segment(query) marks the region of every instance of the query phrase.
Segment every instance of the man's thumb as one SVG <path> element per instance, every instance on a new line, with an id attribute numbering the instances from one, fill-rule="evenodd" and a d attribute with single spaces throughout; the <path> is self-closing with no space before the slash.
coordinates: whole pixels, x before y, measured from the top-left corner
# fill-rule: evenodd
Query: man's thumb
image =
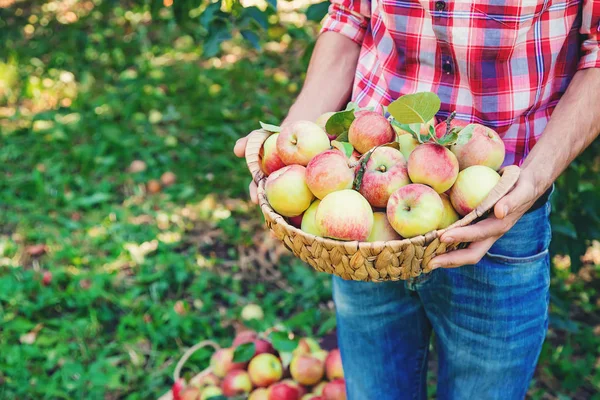
<path id="1" fill-rule="evenodd" d="M 505 218 L 510 212 L 512 212 L 516 205 L 516 201 L 518 196 L 517 190 L 515 189 L 499 200 L 496 204 L 494 208 L 494 213 L 497 219 L 501 219 Z"/>

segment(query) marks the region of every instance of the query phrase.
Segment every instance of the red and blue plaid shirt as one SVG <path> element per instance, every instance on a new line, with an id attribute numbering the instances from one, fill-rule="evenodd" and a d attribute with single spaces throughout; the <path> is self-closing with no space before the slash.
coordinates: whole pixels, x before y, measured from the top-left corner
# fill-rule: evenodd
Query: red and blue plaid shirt
<path id="1" fill-rule="evenodd" d="M 353 100 L 361 106 L 382 107 L 402 95 L 422 91 L 432 91 L 439 95 L 443 103 L 437 117 L 443 119 L 456 109 L 457 119 L 484 124 L 495 129 L 505 141 L 507 153 L 505 164 L 521 164 L 542 133 L 555 106 L 577 70 L 600 67 L 600 0 L 337 0 L 333 0 L 321 31 L 339 32 L 362 46 L 353 88 Z M 590 99 L 590 104 L 597 104 L 597 99 Z"/>

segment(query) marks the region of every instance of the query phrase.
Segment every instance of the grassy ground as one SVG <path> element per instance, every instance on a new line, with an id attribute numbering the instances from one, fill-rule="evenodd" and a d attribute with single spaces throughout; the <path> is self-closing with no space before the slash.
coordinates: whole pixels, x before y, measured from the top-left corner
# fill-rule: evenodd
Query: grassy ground
<path id="1" fill-rule="evenodd" d="M 64 24 L 67 10 L 36 9 L 29 28 L 7 29 L 17 22 L 8 18 L 1 27 L 9 52 L 0 57 L 0 370 L 0 398 L 132 398 L 152 398 L 168 389 L 174 364 L 185 348 L 206 337 L 225 343 L 232 336 L 244 304 L 260 302 L 266 314 L 263 327 L 287 320 L 289 327 L 301 334 L 322 335 L 334 329 L 328 277 L 316 274 L 288 256 L 264 230 L 259 212 L 246 201 L 247 170 L 230 152 L 237 137 L 257 127 L 257 121 L 278 122 L 298 91 L 311 31 L 305 27 L 273 32 L 261 55 L 231 42 L 222 58 L 200 59 L 198 47 L 167 22 L 149 25 L 144 13 L 116 9 L 102 13 L 91 7 L 75 10 L 78 20 Z M 582 271 L 574 275 L 560 259 L 553 278 L 553 324 L 530 393 L 536 399 L 600 398 L 600 315 L 598 311 L 598 249 L 592 249 Z M 202 369 L 209 353 L 200 353 L 192 359 L 190 373 Z"/>

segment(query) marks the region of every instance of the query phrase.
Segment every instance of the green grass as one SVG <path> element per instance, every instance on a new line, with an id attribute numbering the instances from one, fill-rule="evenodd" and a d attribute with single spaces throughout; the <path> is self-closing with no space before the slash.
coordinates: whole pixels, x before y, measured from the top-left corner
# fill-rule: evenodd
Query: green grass
<path id="1" fill-rule="evenodd" d="M 243 160 L 236 159 L 231 151 L 237 138 L 257 127 L 259 120 L 276 123 L 283 117 L 299 88 L 314 27 L 275 29 L 267 34 L 273 44 L 260 54 L 231 41 L 221 59 L 202 59 L 200 48 L 178 31 L 168 18 L 149 24 L 140 10 L 104 9 L 82 12 L 77 23 L 63 25 L 55 14 L 35 5 L 19 18 L 1 13 L 3 40 L 10 52 L 0 55 L 0 398 L 109 398 L 151 399 L 169 389 L 174 365 L 186 348 L 207 337 L 227 345 L 239 323 L 240 310 L 247 303 L 261 303 L 266 315 L 259 329 L 288 320 L 287 326 L 300 334 L 322 335 L 333 330 L 330 280 L 287 256 L 264 229 L 259 211 L 246 201 L 249 176 Z M 533 398 L 590 398 L 598 393 L 600 375 L 597 358 L 600 342 L 595 326 L 599 325 L 597 268 L 588 261 L 585 269 L 592 279 L 561 270 L 553 277 L 554 322 L 531 393 Z M 176 182 L 154 194 L 147 192 L 147 184 L 169 170 L 176 175 Z M 190 360 L 188 374 L 204 369 L 209 353 L 201 352 Z M 34 33 L 26 35 L 22 19 L 35 14 Z M 143 160 L 147 169 L 135 173 L 128 170 L 133 160 Z M 47 286 L 41 279 L 48 270 L 53 278 Z"/>

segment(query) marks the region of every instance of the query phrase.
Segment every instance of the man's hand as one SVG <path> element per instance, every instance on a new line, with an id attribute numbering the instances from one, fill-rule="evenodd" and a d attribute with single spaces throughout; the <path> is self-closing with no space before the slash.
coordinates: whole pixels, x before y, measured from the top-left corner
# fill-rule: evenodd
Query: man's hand
<path id="1" fill-rule="evenodd" d="M 246 136 L 237 140 L 234 148 L 234 152 L 237 157 L 244 158 L 245 156 L 245 152 L 248 136 Z M 253 179 L 249 186 L 249 190 L 252 203 L 258 204 L 257 186 Z"/>
<path id="2" fill-rule="evenodd" d="M 537 188 L 532 178 L 524 170 L 515 187 L 495 205 L 493 215 L 482 221 L 472 225 L 449 230 L 442 235 L 440 240 L 447 243 L 470 242 L 469 246 L 464 249 L 450 252 L 433 258 L 429 264 L 434 268 L 453 268 L 479 262 L 495 242 L 515 224 L 519 219 L 534 203 L 543 191 Z"/>

